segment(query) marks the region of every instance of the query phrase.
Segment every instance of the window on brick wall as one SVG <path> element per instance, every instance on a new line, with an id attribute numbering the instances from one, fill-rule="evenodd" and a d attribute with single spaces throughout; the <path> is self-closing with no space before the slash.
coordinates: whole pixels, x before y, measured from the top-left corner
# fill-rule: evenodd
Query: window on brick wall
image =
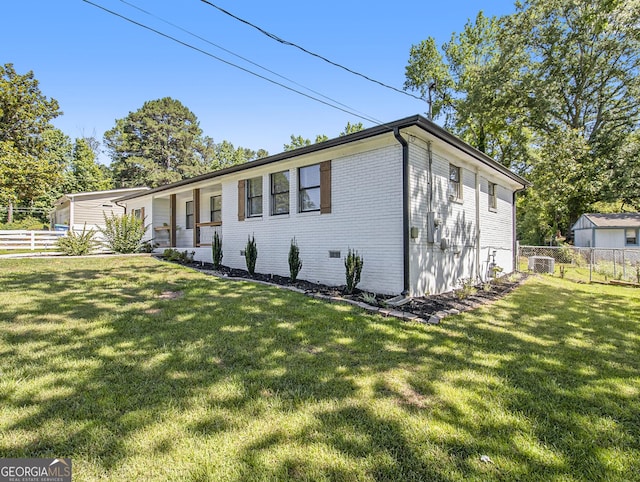
<path id="1" fill-rule="evenodd" d="M 283 171 L 271 174 L 271 214 L 274 215 L 289 214 L 289 171 Z"/>
<path id="2" fill-rule="evenodd" d="M 247 204 L 247 217 L 257 217 L 262 216 L 263 212 L 262 205 L 263 195 L 262 176 L 246 180 Z"/>
<path id="3" fill-rule="evenodd" d="M 320 164 L 310 165 L 299 169 L 299 212 L 320 211 L 320 187 L 321 183 Z"/>
<path id="4" fill-rule="evenodd" d="M 215 196 L 210 196 L 210 222 L 221 222 L 222 197 L 223 196 L 219 195 Z"/>
<path id="5" fill-rule="evenodd" d="M 495 183 L 489 182 L 488 185 L 488 207 L 490 211 L 496 211 L 497 209 L 497 186 Z"/>
<path id="6" fill-rule="evenodd" d="M 461 168 L 450 163 L 449 168 L 449 177 L 448 192 L 450 199 L 455 200 L 462 200 L 461 172 Z"/>

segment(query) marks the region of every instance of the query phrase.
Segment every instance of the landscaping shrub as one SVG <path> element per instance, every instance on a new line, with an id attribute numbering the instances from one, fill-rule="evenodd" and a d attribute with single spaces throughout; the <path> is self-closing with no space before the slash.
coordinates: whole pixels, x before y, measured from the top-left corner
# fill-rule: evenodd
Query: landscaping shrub
<path id="1" fill-rule="evenodd" d="M 247 269 L 250 275 L 254 276 L 258 252 L 254 237 L 252 234 L 248 239 L 245 249 L 245 257 Z"/>
<path id="2" fill-rule="evenodd" d="M 190 253 L 186 250 L 182 251 L 172 248 L 166 248 L 162 254 L 162 258 L 168 261 L 175 262 L 182 264 L 189 264 L 194 261 L 195 251 L 193 251 Z"/>
<path id="3" fill-rule="evenodd" d="M 59 238 L 56 242 L 58 248 L 67 256 L 80 256 L 89 254 L 94 250 L 98 243 L 94 238 L 96 233 L 93 229 L 86 230 L 86 223 L 80 235 L 71 229 L 66 235 Z"/>
<path id="4" fill-rule="evenodd" d="M 349 247 L 347 257 L 345 258 L 346 280 L 346 291 L 348 294 L 352 294 L 354 289 L 360 281 L 361 273 L 363 265 L 363 258 L 359 255 L 357 251 L 352 251 Z"/>
<path id="5" fill-rule="evenodd" d="M 108 216 L 104 213 L 105 228 L 99 228 L 105 239 L 106 246 L 111 250 L 117 253 L 125 254 L 138 252 L 142 246 L 142 238 L 146 230 L 143 219 L 138 219 L 133 213 L 119 216 L 115 214 Z"/>
<path id="6" fill-rule="evenodd" d="M 291 281 L 295 282 L 300 271 L 302 267 L 302 261 L 300 258 L 300 253 L 299 248 L 294 237 L 291 241 L 288 258 L 290 274 Z"/>
<path id="7" fill-rule="evenodd" d="M 0 230 L 36 230 L 36 231 L 49 229 L 49 225 L 45 223 L 41 220 L 35 217 L 31 216 L 27 216 L 20 220 L 15 221 L 12 223 L 0 223 Z"/>
<path id="8" fill-rule="evenodd" d="M 213 266 L 216 270 L 220 268 L 222 261 L 223 256 L 222 243 L 222 239 L 217 232 L 214 232 L 212 243 L 212 254 Z"/>

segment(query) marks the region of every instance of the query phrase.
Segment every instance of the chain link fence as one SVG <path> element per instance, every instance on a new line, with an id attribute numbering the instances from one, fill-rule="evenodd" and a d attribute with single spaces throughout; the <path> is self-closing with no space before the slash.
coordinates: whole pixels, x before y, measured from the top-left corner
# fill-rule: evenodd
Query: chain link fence
<path id="1" fill-rule="evenodd" d="M 604 248 L 581 248 L 569 246 L 552 247 L 544 246 L 518 246 L 518 270 L 552 274 L 578 281 L 607 281 L 614 280 L 640 283 L 640 249 Z"/>

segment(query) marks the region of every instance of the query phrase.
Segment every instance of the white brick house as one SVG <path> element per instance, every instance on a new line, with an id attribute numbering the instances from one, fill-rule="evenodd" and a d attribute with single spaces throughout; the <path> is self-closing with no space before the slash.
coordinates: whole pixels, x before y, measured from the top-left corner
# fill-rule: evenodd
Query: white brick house
<path id="1" fill-rule="evenodd" d="M 245 270 L 245 260 L 242 254 L 249 235 L 254 235 L 258 250 L 256 272 L 288 276 L 288 252 L 291 239 L 296 238 L 304 264 L 298 278 L 333 285 L 345 284 L 344 259 L 349 248 L 357 250 L 365 259 L 360 289 L 381 293 L 419 296 L 452 290 L 462 278 L 486 279 L 489 263 L 493 261 L 507 272 L 514 271 L 514 194 L 528 185 L 525 180 L 423 117 L 415 116 L 295 150 L 286 152 L 122 198 L 119 202 L 126 205 L 128 212 L 144 213 L 151 227 L 148 236 L 161 244 L 159 251 L 168 246 L 194 251 L 196 260 L 211 261 L 211 240 L 215 229 L 223 236 L 223 265 Z"/>

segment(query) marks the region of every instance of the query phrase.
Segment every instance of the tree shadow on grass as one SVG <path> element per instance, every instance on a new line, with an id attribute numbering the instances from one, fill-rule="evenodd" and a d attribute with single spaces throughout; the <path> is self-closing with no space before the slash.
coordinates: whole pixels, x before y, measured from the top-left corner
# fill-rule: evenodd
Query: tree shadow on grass
<path id="1" fill-rule="evenodd" d="M 0 438 L 0 452 L 4 457 L 71 456 L 91 464 L 100 477 L 115 473 L 138 456 L 177 457 L 181 476 L 172 478 L 251 480 L 266 478 L 353 480 L 466 480 L 568 478 L 586 475 L 598 479 L 621 475 L 601 454 L 607 450 L 628 456 L 638 452 L 638 364 L 638 325 L 620 306 L 625 297 L 596 297 L 585 290 L 558 289 L 536 282 L 528 283 L 498 306 L 446 320 L 441 327 L 429 327 L 366 315 L 351 307 L 331 305 L 293 293 L 257 285 L 216 280 L 176 266 L 140 259 L 87 266 L 71 263 L 35 274 L 0 273 L 8 296 L 29 296 L 29 303 L 0 306 L 4 386 L 0 399 L 10 420 L 3 420 L 4 438 Z M 209 445 L 213 443 L 232 468 L 227 474 L 206 457 L 216 460 Z M 179 290 L 183 296 L 170 300 L 157 296 L 167 290 Z M 181 452 L 184 441 L 208 449 Z M 496 464 L 483 464 L 478 458 L 486 452 Z M 563 313 L 562 320 L 547 314 Z M 29 295 L 36 285 L 38 296 Z"/>

